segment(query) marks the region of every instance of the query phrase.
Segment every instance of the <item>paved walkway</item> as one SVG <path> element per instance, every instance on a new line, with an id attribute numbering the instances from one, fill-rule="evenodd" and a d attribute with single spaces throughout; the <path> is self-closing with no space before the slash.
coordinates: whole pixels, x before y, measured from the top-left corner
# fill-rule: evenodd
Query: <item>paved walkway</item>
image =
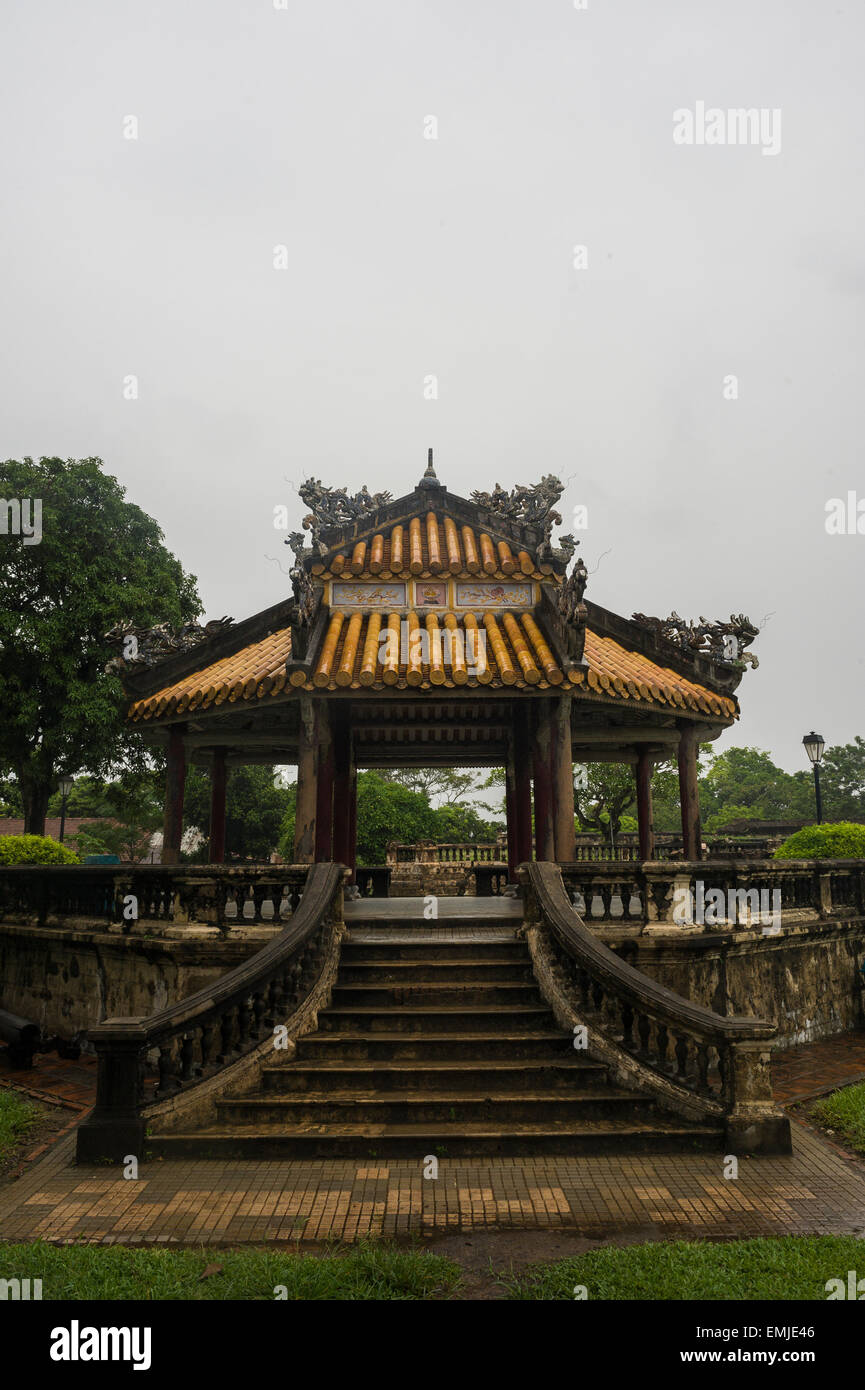
<path id="1" fill-rule="evenodd" d="M 124 1180 L 117 1170 L 73 1165 L 74 1135 L 68 1131 L 48 1150 L 30 1154 L 19 1179 L 0 1191 L 0 1240 L 83 1240 L 104 1243 L 222 1243 L 349 1240 L 364 1236 L 435 1236 L 485 1230 L 553 1230 L 597 1238 L 632 1235 L 637 1240 L 698 1234 L 727 1237 L 795 1233 L 839 1233 L 865 1237 L 865 1168 L 809 1130 L 795 1123 L 793 1156 L 740 1160 L 738 1179 L 724 1178 L 722 1155 L 704 1154 L 634 1157 L 440 1159 L 437 1178 L 425 1178 L 423 1160 L 339 1160 L 264 1162 L 172 1160 L 142 1165 L 138 1180 Z M 781 1052 L 773 1068 L 777 1096 L 786 1104 L 860 1077 L 865 1070 L 865 1031 Z M 42 1055 L 31 1072 L 8 1072 L 0 1062 L 0 1084 L 13 1084 L 68 1108 L 73 1127 L 90 1105 L 95 1087 L 95 1065 L 91 1058 L 72 1063 Z"/>
<path id="2" fill-rule="evenodd" d="M 796 1125 L 794 1156 L 741 1160 L 737 1180 L 724 1179 L 722 1155 L 700 1154 L 630 1158 L 626 1157 L 440 1160 L 437 1178 L 424 1178 L 422 1160 L 278 1162 L 168 1161 L 143 1165 L 138 1180 L 124 1180 L 115 1169 L 71 1166 L 72 1138 L 67 1138 L 0 1197 L 0 1239 L 9 1240 L 83 1241 L 102 1243 L 209 1243 L 350 1241 L 364 1236 L 423 1237 L 496 1229 L 568 1231 L 593 1238 L 631 1234 L 635 1240 L 702 1234 L 729 1237 L 830 1232 L 865 1237 L 865 1167 L 855 1168 L 813 1134 Z"/>

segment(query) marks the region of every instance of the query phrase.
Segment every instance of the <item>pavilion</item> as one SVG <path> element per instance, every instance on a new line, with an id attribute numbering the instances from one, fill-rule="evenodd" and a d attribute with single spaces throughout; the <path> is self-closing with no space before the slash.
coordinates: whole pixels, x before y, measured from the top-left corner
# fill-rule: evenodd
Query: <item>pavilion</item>
<path id="1" fill-rule="evenodd" d="M 575 858 L 573 764 L 606 760 L 634 765 L 641 859 L 654 857 L 650 776 L 656 760 L 678 760 L 684 859 L 700 859 L 701 842 L 697 786 L 697 745 L 716 738 L 739 717 L 735 690 L 751 654 L 743 651 L 757 631 L 742 617 L 716 623 L 620 616 L 583 598 L 588 574 L 571 535 L 552 540 L 562 485 L 552 476 L 533 486 L 456 497 L 435 476 L 431 450 L 427 470 L 413 491 L 401 498 L 325 488 L 313 480 L 299 490 L 310 511 L 289 541 L 295 552 L 290 595 L 246 621 L 122 633 L 124 655 L 111 664 L 122 673 L 130 726 L 167 753 L 163 861 L 179 858 L 186 766 L 205 763 L 212 773 L 211 862 L 224 860 L 226 768 L 241 763 L 297 764 L 296 863 L 334 860 L 355 868 L 356 768 L 430 766 L 505 767 L 509 877 L 528 859 L 568 862 Z"/>

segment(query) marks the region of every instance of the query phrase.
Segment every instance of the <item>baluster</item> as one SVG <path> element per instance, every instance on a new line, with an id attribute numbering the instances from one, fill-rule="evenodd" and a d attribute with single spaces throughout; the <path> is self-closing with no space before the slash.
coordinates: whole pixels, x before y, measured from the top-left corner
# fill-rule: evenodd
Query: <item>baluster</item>
<path id="1" fill-rule="evenodd" d="M 201 1030 L 201 1061 L 202 1071 L 206 1070 L 213 1062 L 217 1043 L 217 1021 L 215 1017 L 210 1017 L 203 1024 Z"/>
<path id="2" fill-rule="evenodd" d="M 622 1044 L 625 1049 L 629 1051 L 633 1051 L 635 1047 L 633 1035 L 634 1012 L 632 1007 L 629 1002 L 624 1002 L 621 1007 L 621 1019 L 623 1032 L 622 1037 Z"/>
<path id="3" fill-rule="evenodd" d="M 708 1081 L 709 1059 L 709 1048 L 707 1044 L 698 1044 L 696 1049 L 697 1089 L 700 1094 L 707 1095 L 712 1092 Z"/>
<path id="4" fill-rule="evenodd" d="M 282 974 L 277 972 L 271 980 L 267 992 L 268 998 L 267 1013 L 265 1021 L 268 1027 L 272 1028 L 283 1021 L 285 994 Z"/>
<path id="5" fill-rule="evenodd" d="M 641 1013 L 638 1018 L 637 1029 L 640 1041 L 637 1054 L 640 1059 L 646 1061 L 650 1058 L 649 1041 L 651 1026 L 651 1021 L 648 1015 Z"/>
<path id="6" fill-rule="evenodd" d="M 221 1043 L 221 1050 L 217 1059 L 222 1066 L 231 1061 L 235 1050 L 234 1041 L 236 1006 L 229 1006 L 222 1015 L 220 1021 Z"/>
<path id="7" fill-rule="evenodd" d="M 266 1009 L 266 1004 L 264 995 L 261 991 L 257 991 L 253 996 L 252 1003 L 252 1009 L 253 1019 L 250 1031 L 250 1036 L 256 1041 L 261 1038 L 263 1029 L 263 1022 Z"/>
<path id="8" fill-rule="evenodd" d="M 662 1072 L 669 1072 L 671 1065 L 667 1055 L 669 1043 L 669 1034 L 666 1024 L 660 1023 L 656 1030 L 657 1067 Z"/>
<path id="9" fill-rule="evenodd" d="M 173 1038 L 159 1045 L 158 1052 L 158 1070 L 159 1076 L 156 1093 L 160 1098 L 177 1092 L 180 1088 L 180 1081 L 177 1074 L 177 1064 L 175 1058 L 175 1039 Z"/>
<path id="10" fill-rule="evenodd" d="M 675 1076 L 676 1080 L 686 1084 L 688 1079 L 687 1074 L 687 1069 L 689 1046 L 689 1040 L 687 1036 L 678 1034 L 676 1038 L 675 1054 L 677 1064 Z"/>
<path id="11" fill-rule="evenodd" d="M 252 1018 L 252 1012 L 248 995 L 239 1004 L 237 1010 L 237 1049 L 243 1051 L 250 1040 L 250 1026 Z"/>
<path id="12" fill-rule="evenodd" d="M 196 1068 L 195 1061 L 195 1032 L 183 1033 L 180 1051 L 180 1070 L 181 1080 L 185 1082 L 192 1080 L 200 1068 Z"/>
<path id="13" fill-rule="evenodd" d="M 604 990 L 602 985 L 598 982 L 592 981 L 590 989 L 591 999 L 595 1010 L 600 1011 L 604 998 Z"/>

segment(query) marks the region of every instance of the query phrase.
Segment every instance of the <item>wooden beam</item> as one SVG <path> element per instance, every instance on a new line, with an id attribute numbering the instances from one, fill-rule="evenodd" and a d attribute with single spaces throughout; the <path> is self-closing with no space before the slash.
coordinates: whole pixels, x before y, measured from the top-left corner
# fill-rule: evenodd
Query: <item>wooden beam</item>
<path id="1" fill-rule="evenodd" d="M 572 695 L 568 691 L 556 699 L 552 733 L 552 765 L 555 857 L 558 863 L 572 863 L 576 857 L 575 834 L 575 813 L 571 732 L 571 715 Z"/>
<path id="2" fill-rule="evenodd" d="M 314 862 L 315 842 L 316 787 L 316 759 L 315 714 L 313 705 L 308 696 L 302 696 L 300 708 L 300 742 L 298 754 L 298 769 L 294 856 L 295 863 L 310 863 Z"/>
<path id="3" fill-rule="evenodd" d="M 652 757 L 644 748 L 639 754 L 636 767 L 637 810 L 640 855 L 641 861 L 653 859 L 655 847 L 651 782 L 652 770 Z"/>
<path id="4" fill-rule="evenodd" d="M 682 728 L 678 751 L 678 763 L 683 849 L 684 860 L 699 860 L 702 856 L 702 844 L 697 779 L 698 730 L 690 724 Z"/>
<path id="5" fill-rule="evenodd" d="M 174 864 L 179 863 L 182 835 L 186 770 L 186 759 L 184 743 L 185 725 L 178 724 L 171 727 L 167 753 L 163 830 L 162 863 Z"/>
<path id="6" fill-rule="evenodd" d="M 226 786 L 227 782 L 225 749 L 215 749 L 213 755 L 211 774 L 211 795 L 209 861 L 213 863 L 223 863 L 225 859 Z"/>
<path id="7" fill-rule="evenodd" d="M 317 762 L 315 828 L 315 862 L 327 862 L 333 858 L 333 803 L 335 762 L 330 713 L 325 704 L 319 700 L 316 723 L 316 756 Z"/>

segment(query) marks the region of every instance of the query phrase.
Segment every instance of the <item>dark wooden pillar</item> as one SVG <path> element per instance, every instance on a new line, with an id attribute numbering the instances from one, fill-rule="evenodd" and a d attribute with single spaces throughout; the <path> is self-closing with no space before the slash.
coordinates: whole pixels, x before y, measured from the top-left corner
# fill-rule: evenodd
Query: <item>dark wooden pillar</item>
<path id="1" fill-rule="evenodd" d="M 316 723 L 316 750 L 317 764 L 315 820 L 315 863 L 333 860 L 333 819 L 335 754 L 328 704 L 322 700 L 319 704 Z"/>
<path id="2" fill-rule="evenodd" d="M 225 748 L 214 749 L 211 774 L 211 799 L 209 859 L 211 863 L 223 863 L 225 858 L 226 784 L 227 780 Z"/>
<path id="3" fill-rule="evenodd" d="M 308 695 L 300 695 L 300 721 L 298 751 L 297 792 L 294 852 L 294 863 L 308 864 L 313 862 L 315 849 L 316 791 L 316 746 L 315 727 L 316 723 L 314 707 Z"/>
<path id="4" fill-rule="evenodd" d="M 356 765 L 352 759 L 350 795 L 349 836 L 349 851 L 347 863 L 351 871 L 350 884 L 356 884 L 357 848 L 357 770 Z"/>
<path id="5" fill-rule="evenodd" d="M 516 805 L 516 774 L 514 762 L 513 746 L 511 742 L 509 749 L 506 767 L 505 800 L 507 839 L 508 878 L 511 883 L 515 882 L 519 860 L 517 848 Z"/>
<path id="6" fill-rule="evenodd" d="M 338 716 L 333 722 L 333 755 L 334 763 L 333 786 L 333 861 L 349 866 L 350 858 L 351 787 L 352 779 L 352 739 L 350 723 L 345 710 L 341 709 Z"/>
<path id="7" fill-rule="evenodd" d="M 560 863 L 572 863 L 576 857 L 575 834 L 575 817 L 571 725 L 572 695 L 566 692 L 556 701 L 553 725 L 553 751 L 552 764 L 555 854 L 556 861 Z"/>
<path id="8" fill-rule="evenodd" d="M 654 835 L 652 793 L 651 789 L 652 757 L 645 748 L 639 748 L 636 769 L 637 810 L 639 840 L 640 861 L 653 859 L 655 846 Z"/>
<path id="9" fill-rule="evenodd" d="M 514 792 L 515 852 L 517 865 L 532 860 L 532 800 L 531 777 L 531 743 L 528 727 L 528 712 L 524 707 L 516 712 L 514 728 Z"/>
<path id="10" fill-rule="evenodd" d="M 697 782 L 698 732 L 693 726 L 682 727 L 678 749 L 678 763 L 683 849 L 684 860 L 698 860 L 702 857 L 701 844 L 701 832 Z"/>
<path id="11" fill-rule="evenodd" d="M 532 726 L 532 768 L 534 787 L 535 851 L 536 860 L 555 861 L 555 845 L 551 759 L 552 749 L 552 722 L 551 711 L 546 700 L 536 699 Z"/>
<path id="12" fill-rule="evenodd" d="M 163 835 L 162 862 L 166 864 L 175 864 L 179 862 L 182 836 L 186 765 L 184 741 L 185 725 L 171 726 L 167 754 L 166 779 L 165 789 Z"/>

